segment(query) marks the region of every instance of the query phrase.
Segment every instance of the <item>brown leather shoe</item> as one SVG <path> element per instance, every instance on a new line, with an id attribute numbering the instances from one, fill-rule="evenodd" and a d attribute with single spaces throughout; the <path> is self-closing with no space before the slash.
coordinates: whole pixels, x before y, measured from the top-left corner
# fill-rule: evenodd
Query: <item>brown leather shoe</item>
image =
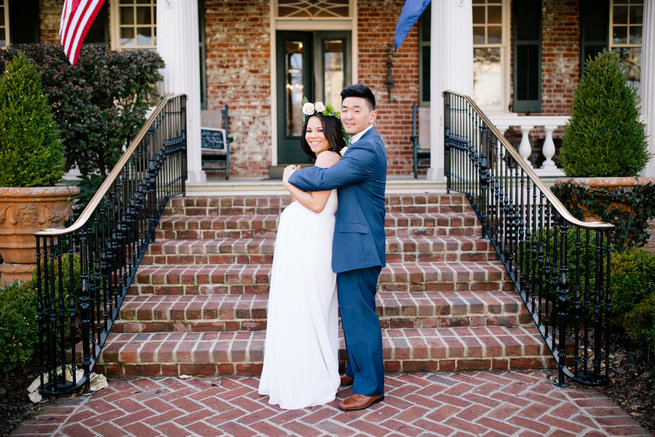
<path id="1" fill-rule="evenodd" d="M 366 409 L 371 405 L 378 402 L 382 401 L 384 399 L 384 395 L 372 396 L 367 396 L 359 394 L 352 394 L 351 396 L 342 402 L 338 405 L 339 409 L 346 411 L 352 411 Z"/>
<path id="2" fill-rule="evenodd" d="M 346 374 L 342 374 L 340 377 L 340 381 L 341 385 L 346 386 L 353 385 L 354 379 L 354 378 Z"/>

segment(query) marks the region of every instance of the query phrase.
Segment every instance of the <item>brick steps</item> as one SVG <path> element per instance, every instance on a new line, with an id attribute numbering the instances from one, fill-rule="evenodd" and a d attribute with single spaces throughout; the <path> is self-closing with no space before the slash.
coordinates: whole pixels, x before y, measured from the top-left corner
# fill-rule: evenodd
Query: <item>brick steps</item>
<path id="1" fill-rule="evenodd" d="M 266 312 L 268 296 L 264 294 L 246 294 L 242 295 L 190 295 L 164 296 L 150 295 L 126 297 L 112 332 L 208 332 L 265 330 L 266 326 Z M 383 328 L 423 328 L 469 326 L 516 326 L 532 322 L 518 297 L 514 292 L 398 292 L 393 293 L 381 293 L 377 295 L 377 311 Z"/>
<path id="2" fill-rule="evenodd" d="M 291 202 L 290 195 L 267 195 L 263 196 L 186 197 L 172 198 L 164 211 L 165 216 L 180 214 L 188 216 L 200 216 L 209 217 L 233 215 L 243 216 L 250 215 L 279 215 L 284 208 Z M 462 195 L 454 193 L 450 194 L 442 193 L 427 193 L 425 194 L 389 194 L 385 196 L 387 213 L 472 213 L 473 211 L 470 205 Z"/>
<path id="3" fill-rule="evenodd" d="M 265 334 L 269 281 L 279 216 L 290 201 L 290 196 L 264 196 L 200 197 L 175 198 L 170 201 L 156 231 L 156 241 L 149 246 L 108 339 L 98 367 L 111 375 L 173 375 L 186 374 L 223 375 L 257 375 L 261 370 Z M 456 194 L 395 194 L 386 196 L 387 214 L 385 223 L 387 262 L 379 277 L 377 309 L 383 331 L 385 366 L 388 371 L 514 370 L 552 367 L 553 362 L 488 240 L 480 239 L 482 231 L 475 215 L 463 196 Z M 346 357 L 342 340 L 340 355 L 342 365 Z"/>
<path id="4" fill-rule="evenodd" d="M 142 265 L 162 264 L 193 265 L 240 264 L 261 264 L 272 263 L 275 243 L 273 238 L 242 238 L 241 239 L 227 238 L 204 240 L 170 240 L 151 244 L 142 260 Z M 448 261 L 489 261 L 498 259 L 488 240 L 472 237 L 430 236 L 406 236 L 402 237 L 388 237 L 386 241 L 387 262 L 394 262 L 433 261 L 439 262 Z"/>
<path id="5" fill-rule="evenodd" d="M 155 233 L 156 239 L 173 240 L 204 240 L 230 238 L 240 239 L 265 238 L 275 239 L 279 217 L 278 214 L 207 216 L 183 215 L 176 214 L 162 217 Z M 481 228 L 474 213 L 389 213 L 385 219 L 385 232 L 387 237 L 424 236 L 481 236 Z"/>
<path id="6" fill-rule="evenodd" d="M 400 329 L 383 329 L 383 353 L 386 371 L 390 372 L 534 369 L 552 366 L 552 360 L 546 353 L 546 347 L 534 327 L 481 326 L 475 327 Z M 185 374 L 204 375 L 256 375 L 260 373 L 265 339 L 265 331 L 240 331 L 236 332 L 177 332 L 132 334 L 112 333 L 108 338 L 96 368 L 109 375 L 133 375 L 168 376 Z M 340 360 L 344 360 L 345 352 L 341 337 Z"/>
<path id="7" fill-rule="evenodd" d="M 199 294 L 236 294 L 267 293 L 271 268 L 271 264 L 219 264 L 217 265 L 143 265 L 139 269 L 128 294 L 156 294 L 165 295 L 182 294 L 186 295 Z M 378 282 L 379 291 L 384 292 L 413 291 L 497 291 L 511 289 L 511 285 L 500 261 L 453 262 L 416 262 L 388 263 L 381 273 Z"/>

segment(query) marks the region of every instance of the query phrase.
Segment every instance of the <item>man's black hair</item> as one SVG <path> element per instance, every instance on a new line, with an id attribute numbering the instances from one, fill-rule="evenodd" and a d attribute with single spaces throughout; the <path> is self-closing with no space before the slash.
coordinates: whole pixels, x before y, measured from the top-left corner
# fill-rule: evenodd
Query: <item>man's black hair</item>
<path id="1" fill-rule="evenodd" d="M 343 102 L 343 100 L 348 97 L 360 97 L 365 99 L 368 103 L 371 111 L 375 110 L 376 106 L 375 98 L 372 92 L 366 85 L 362 84 L 353 84 L 347 86 L 342 90 L 340 94 Z"/>

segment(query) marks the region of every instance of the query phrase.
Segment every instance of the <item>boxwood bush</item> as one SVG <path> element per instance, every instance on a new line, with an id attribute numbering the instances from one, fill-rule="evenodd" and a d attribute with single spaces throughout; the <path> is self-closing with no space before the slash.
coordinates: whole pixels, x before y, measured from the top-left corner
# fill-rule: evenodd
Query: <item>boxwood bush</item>
<path id="1" fill-rule="evenodd" d="M 571 119 L 564 129 L 563 143 L 559 155 L 565 174 L 574 177 L 606 177 L 637 176 L 649 160 L 644 125 L 641 121 L 636 92 L 628 83 L 618 55 L 613 52 L 605 50 L 592 59 L 587 60 L 583 76 L 574 93 Z"/>
<path id="2" fill-rule="evenodd" d="M 64 172 L 64 159 L 63 148 L 56 125 L 42 89 L 39 74 L 32 61 L 20 52 L 8 63 L 0 78 L 0 187 L 27 187 L 50 186 L 59 182 Z"/>

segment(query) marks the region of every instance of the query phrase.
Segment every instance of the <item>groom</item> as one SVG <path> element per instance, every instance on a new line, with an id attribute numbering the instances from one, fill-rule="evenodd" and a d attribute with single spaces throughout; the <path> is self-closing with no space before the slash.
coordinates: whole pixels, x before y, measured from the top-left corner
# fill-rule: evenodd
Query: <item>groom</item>
<path id="1" fill-rule="evenodd" d="M 384 143 L 373 125 L 377 115 L 374 94 L 363 83 L 346 86 L 342 92 L 341 120 L 346 133 L 352 137 L 350 145 L 340 162 L 329 168 L 310 167 L 299 170 L 294 166 L 286 167 L 284 177 L 292 184 L 305 191 L 314 191 L 338 189 L 338 206 L 333 243 L 332 268 L 337 274 L 338 298 L 349 362 L 345 374 L 340 377 L 342 385 L 353 385 L 353 394 L 338 405 L 341 410 L 360 410 L 384 399 L 384 371 L 380 323 L 376 311 L 375 298 L 378 276 L 385 263 L 385 232 L 384 228 L 386 171 L 387 167 Z"/>

